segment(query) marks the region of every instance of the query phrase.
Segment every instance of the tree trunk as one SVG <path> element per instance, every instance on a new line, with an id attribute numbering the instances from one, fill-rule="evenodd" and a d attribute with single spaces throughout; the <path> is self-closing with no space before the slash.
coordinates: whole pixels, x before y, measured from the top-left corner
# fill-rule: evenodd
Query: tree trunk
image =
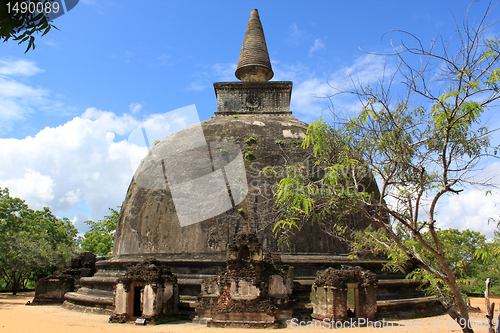
<path id="1" fill-rule="evenodd" d="M 495 303 L 490 304 L 489 292 L 490 284 L 490 278 L 487 278 L 486 282 L 485 297 L 486 313 L 486 317 L 488 321 L 488 329 L 489 333 L 495 333 L 495 331 L 493 323 L 493 319 Z M 500 326 L 500 322 L 499 324 L 499 328 Z"/>
<path id="2" fill-rule="evenodd" d="M 446 274 L 445 276 L 436 272 L 433 268 L 423 261 L 416 257 L 413 258 L 417 259 L 416 264 L 430 273 L 433 274 L 451 289 L 458 311 L 447 301 L 442 293 L 440 299 L 441 302 L 452 319 L 456 321 L 457 325 L 459 325 L 464 333 L 474 333 L 470 323 L 467 305 L 464 300 L 457 284 L 453 273 L 446 259 L 443 254 L 437 254 L 436 256 L 440 263 Z M 463 328 L 460 324 L 462 317 L 466 323 Z M 405 249 L 401 245 L 400 248 Z M 412 256 L 409 256 L 411 260 Z"/>
<path id="3" fill-rule="evenodd" d="M 459 319 L 464 318 L 465 322 L 464 327 L 461 327 L 464 333 L 474 333 L 470 323 L 467 305 L 464 300 L 455 279 L 454 275 L 445 258 L 440 256 L 438 258 L 446 273 L 448 279 L 447 284 L 450 288 L 452 292 L 460 315 Z M 460 321 L 457 322 L 460 323 Z"/>
<path id="4" fill-rule="evenodd" d="M 16 273 L 13 273 L 12 282 L 12 287 L 13 295 L 17 295 L 17 293 L 19 289 L 20 280 L 20 276 L 16 278 Z"/>
<path id="5" fill-rule="evenodd" d="M 465 327 L 462 327 L 462 331 L 465 333 L 473 333 L 470 323 L 467 306 L 455 281 L 453 279 L 454 284 L 453 285 L 449 285 L 452 290 L 460 315 L 460 317 L 465 319 Z"/>
<path id="6" fill-rule="evenodd" d="M 500 333 L 500 311 L 498 317 L 497 322 L 497 326 L 496 333 Z"/>

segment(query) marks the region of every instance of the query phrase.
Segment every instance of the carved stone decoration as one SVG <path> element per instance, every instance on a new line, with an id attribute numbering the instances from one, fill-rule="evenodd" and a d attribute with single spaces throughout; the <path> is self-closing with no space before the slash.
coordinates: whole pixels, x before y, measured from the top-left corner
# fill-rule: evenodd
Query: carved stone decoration
<path id="1" fill-rule="evenodd" d="M 236 235 L 233 244 L 228 247 L 226 260 L 228 268 L 214 278 L 204 279 L 202 283 L 202 291 L 199 296 L 199 304 L 196 310 L 197 315 L 196 322 L 206 322 L 210 326 L 224 327 L 229 326 L 256 327 L 276 327 L 290 319 L 293 312 L 288 303 L 289 296 L 292 292 L 293 272 L 293 267 L 281 263 L 278 257 L 265 257 L 262 252 L 262 246 L 255 234 L 244 232 Z"/>
<path id="2" fill-rule="evenodd" d="M 343 321 L 352 318 L 365 318 L 369 320 L 375 320 L 377 309 L 377 284 L 378 280 L 376 274 L 357 266 L 352 267 L 348 266 L 343 266 L 339 269 L 329 268 L 323 271 L 319 271 L 312 287 L 311 296 L 311 301 L 313 305 L 313 312 L 311 316 L 314 319 L 321 320 L 328 319 L 332 321 Z M 348 297 L 349 290 L 352 291 L 350 297 Z"/>
<path id="3" fill-rule="evenodd" d="M 114 293 L 114 302 L 115 310 L 110 318 L 110 322 L 114 322 L 123 323 L 129 320 L 134 320 L 139 317 L 145 319 L 150 322 L 155 322 L 160 319 L 174 316 L 177 312 L 178 296 L 177 279 L 175 275 L 171 273 L 170 269 L 155 259 L 151 258 L 129 268 L 124 276 L 118 280 Z"/>
<path id="4" fill-rule="evenodd" d="M 217 98 L 217 110 L 215 114 L 221 116 L 235 114 L 256 114 L 287 115 L 291 115 L 290 106 L 290 101 L 293 82 L 285 81 L 263 82 L 222 82 L 214 83 L 214 87 Z"/>

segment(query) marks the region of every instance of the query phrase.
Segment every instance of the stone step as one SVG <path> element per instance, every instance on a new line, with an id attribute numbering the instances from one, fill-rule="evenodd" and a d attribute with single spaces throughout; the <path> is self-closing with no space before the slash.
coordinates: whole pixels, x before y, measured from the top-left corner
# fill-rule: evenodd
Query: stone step
<path id="1" fill-rule="evenodd" d="M 377 285 L 380 286 L 394 286 L 399 285 L 404 286 L 413 285 L 417 286 L 421 283 L 418 281 L 396 277 L 388 279 L 385 275 L 383 279 L 379 279 Z M 310 285 L 314 284 L 315 276 L 303 276 L 297 277 L 297 275 L 294 279 L 294 283 L 297 283 L 301 285 Z"/>
<path id="2" fill-rule="evenodd" d="M 80 280 L 80 284 L 84 287 L 90 289 L 97 290 L 101 290 L 109 292 L 112 292 L 118 280 L 118 278 L 114 277 L 99 277 L 93 276 L 95 277 L 89 277 L 83 278 Z"/>
<path id="3" fill-rule="evenodd" d="M 198 300 L 196 296 L 190 296 L 180 295 L 179 298 L 178 309 L 181 315 L 185 315 L 190 317 L 192 319 L 196 316 L 195 311 L 195 309 L 198 304 Z"/>
<path id="4" fill-rule="evenodd" d="M 70 292 L 65 294 L 65 299 L 68 301 L 82 305 L 92 305 L 96 304 L 100 305 L 113 306 L 113 296 L 109 297 L 89 295 L 81 294 L 77 292 Z"/>
<path id="5" fill-rule="evenodd" d="M 446 311 L 436 296 L 429 296 L 425 297 L 411 298 L 392 300 L 377 300 L 377 318 L 398 319 L 406 319 L 424 317 L 438 315 Z"/>
<path id="6" fill-rule="evenodd" d="M 200 285 L 203 279 L 213 278 L 217 276 L 213 274 L 177 274 L 178 284 L 191 285 Z"/>
<path id="7" fill-rule="evenodd" d="M 368 264 L 377 265 L 375 264 L 381 265 L 385 264 L 390 260 L 386 259 L 374 259 L 352 258 L 346 255 L 337 255 L 317 253 L 279 253 L 281 257 L 281 262 L 293 265 L 294 264 L 323 264 L 330 264 L 333 262 L 338 265 L 340 264 L 359 265 Z"/>
<path id="8" fill-rule="evenodd" d="M 94 304 L 90 304 L 82 305 L 74 303 L 72 303 L 67 300 L 62 304 L 62 307 L 67 309 L 86 313 L 90 313 L 107 315 L 109 316 L 113 314 L 113 310 L 111 307 L 104 305 L 98 306 L 100 305 Z"/>
<path id="9" fill-rule="evenodd" d="M 81 281 L 82 285 L 83 283 L 94 284 L 113 284 L 113 285 L 117 283 L 118 279 L 117 277 L 110 277 L 98 276 L 95 276 L 91 277 L 82 277 L 80 281 Z"/>
<path id="10" fill-rule="evenodd" d="M 439 303 L 439 298 L 436 296 L 423 296 L 425 297 L 409 298 L 400 299 L 384 300 L 377 300 L 377 308 L 380 310 L 387 310 L 391 308 L 396 308 L 400 309 L 404 307 L 426 306 L 430 304 Z"/>
<path id="11" fill-rule="evenodd" d="M 405 293 L 401 293 L 381 294 L 377 294 L 377 300 L 384 301 L 396 300 L 401 299 L 409 299 L 426 297 L 423 293 L 419 292 L 417 292 L 411 293 L 407 292 Z"/>
<path id="12" fill-rule="evenodd" d="M 117 278 L 125 275 L 126 271 L 114 271 L 108 270 L 110 271 L 97 271 L 95 275 L 93 276 L 102 277 L 117 277 Z"/>
<path id="13" fill-rule="evenodd" d="M 379 279 L 377 284 L 379 288 L 389 286 L 393 287 L 398 286 L 407 286 L 418 287 L 420 284 L 420 282 L 415 280 L 403 279 Z"/>
<path id="14" fill-rule="evenodd" d="M 77 292 L 79 295 L 92 296 L 101 297 L 112 298 L 115 296 L 114 295 L 113 291 L 104 290 L 100 289 L 96 289 L 84 287 L 80 287 Z"/>

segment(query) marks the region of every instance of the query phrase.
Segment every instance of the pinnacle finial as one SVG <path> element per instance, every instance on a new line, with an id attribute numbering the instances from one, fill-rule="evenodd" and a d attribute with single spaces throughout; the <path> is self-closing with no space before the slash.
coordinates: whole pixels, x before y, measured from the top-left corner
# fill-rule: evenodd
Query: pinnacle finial
<path id="1" fill-rule="evenodd" d="M 261 82 L 267 82 L 272 78 L 274 74 L 272 70 L 263 30 L 257 9 L 253 9 L 251 12 L 250 17 L 243 42 L 238 63 L 237 69 L 235 73 L 236 77 L 242 81 Z"/>

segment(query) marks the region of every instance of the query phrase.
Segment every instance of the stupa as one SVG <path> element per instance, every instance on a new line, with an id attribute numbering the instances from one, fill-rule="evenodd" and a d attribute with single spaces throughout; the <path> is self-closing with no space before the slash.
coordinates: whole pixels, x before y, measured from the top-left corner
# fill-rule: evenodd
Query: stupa
<path id="1" fill-rule="evenodd" d="M 127 269 L 150 257 L 168 266 L 176 276 L 179 289 L 179 311 L 193 316 L 201 289 L 202 280 L 215 276 L 226 269 L 226 254 L 236 236 L 247 224 L 262 244 L 262 252 L 278 256 L 283 263 L 294 267 L 293 297 L 298 300 L 295 316 L 309 316 L 313 307 L 307 305 L 316 273 L 329 267 L 339 268 L 343 265 L 362 266 L 378 275 L 378 301 L 396 298 L 409 298 L 421 295 L 414 290 L 418 284 L 381 271 L 382 265 L 388 261 L 380 258 L 351 259 L 347 255 L 347 246 L 321 228 L 320 224 L 306 224 L 292 237 L 293 251 L 284 246 L 279 246 L 273 230 L 276 221 L 273 188 L 279 178 L 269 177 L 264 171 L 271 167 L 278 167 L 298 162 L 313 166 L 312 152 L 302 149 L 301 144 L 307 130 L 307 124 L 294 118 L 290 109 L 292 81 L 268 81 L 274 76 L 258 11 L 253 8 L 246 31 L 235 75 L 241 82 L 214 82 L 217 108 L 212 118 L 168 136 L 152 148 L 135 173 L 122 205 L 111 259 L 98 262 L 96 276 L 81 279 L 82 287 L 76 292 L 66 293 L 65 307 L 87 311 L 112 313 L 114 309 L 113 291 L 119 279 L 127 273 Z M 182 152 L 176 148 L 180 142 L 191 142 L 190 135 L 202 129 L 206 145 L 192 146 Z M 191 191 L 188 182 L 208 176 L 202 195 Z M 196 209 L 181 211 L 178 204 L 195 196 Z M 358 216 L 351 216 L 351 227 L 364 229 L 369 223 Z M 213 206 L 220 196 L 230 206 L 221 212 Z M 165 176 L 168 168 L 177 171 L 176 177 Z M 231 170 L 238 170 L 239 164 L 244 173 L 231 176 Z M 433 301 L 423 306 L 435 305 Z M 234 163 L 235 169 L 227 168 Z M 188 222 L 190 217 L 197 222 Z"/>

